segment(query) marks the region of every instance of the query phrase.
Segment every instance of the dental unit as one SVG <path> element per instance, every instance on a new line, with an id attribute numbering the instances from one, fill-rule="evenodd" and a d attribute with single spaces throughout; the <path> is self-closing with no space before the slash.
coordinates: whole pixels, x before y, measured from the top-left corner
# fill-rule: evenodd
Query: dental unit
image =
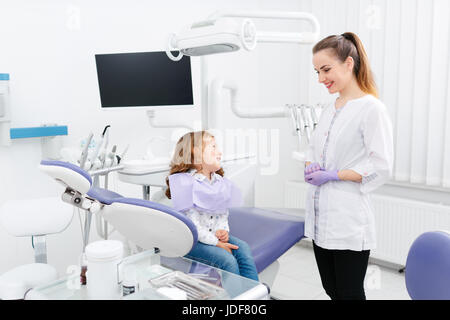
<path id="1" fill-rule="evenodd" d="M 92 214 L 99 215 L 115 228 L 119 233 L 144 250 L 153 250 L 163 257 L 181 257 L 188 253 L 197 241 L 197 231 L 195 225 L 184 215 L 165 205 L 147 200 L 128 198 L 114 192 L 105 189 L 93 187 L 91 175 L 74 164 L 58 161 L 47 161 L 43 160 L 40 166 L 41 170 L 61 184 L 66 188 L 62 197 L 63 201 Z M 243 207 L 230 209 L 230 227 L 235 235 L 247 241 L 251 247 L 257 268 L 262 280 L 270 286 L 279 267 L 278 258 L 303 237 L 303 219 L 271 210 Z"/>

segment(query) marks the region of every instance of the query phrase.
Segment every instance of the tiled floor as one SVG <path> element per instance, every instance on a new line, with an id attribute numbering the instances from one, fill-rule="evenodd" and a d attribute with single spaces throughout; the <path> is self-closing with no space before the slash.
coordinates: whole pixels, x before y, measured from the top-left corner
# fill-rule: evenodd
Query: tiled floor
<path id="1" fill-rule="evenodd" d="M 297 244 L 279 258 L 280 265 L 280 269 L 271 289 L 271 295 L 275 298 L 279 299 L 302 300 L 330 300 L 322 287 L 312 248 L 307 245 Z M 368 300 L 410 300 L 405 284 L 405 280 L 404 273 L 400 273 L 395 270 L 373 264 L 369 264 L 366 275 L 365 282 L 365 292 Z"/>

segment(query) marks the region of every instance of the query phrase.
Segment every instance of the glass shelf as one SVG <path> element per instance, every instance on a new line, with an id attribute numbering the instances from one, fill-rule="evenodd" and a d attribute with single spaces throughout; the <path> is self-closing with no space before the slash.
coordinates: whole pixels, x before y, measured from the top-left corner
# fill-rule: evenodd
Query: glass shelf
<path id="1" fill-rule="evenodd" d="M 124 297 L 118 294 L 116 299 L 133 300 L 168 300 L 170 298 L 157 291 L 157 288 L 153 286 L 150 280 L 178 271 L 188 276 L 197 280 L 206 281 L 209 285 L 216 286 L 224 289 L 225 294 L 218 296 L 212 299 L 233 299 L 237 297 L 242 298 L 248 292 L 258 292 L 256 296 L 250 296 L 249 299 L 264 299 L 268 298 L 267 288 L 262 284 L 253 280 L 182 257 L 174 258 L 163 257 L 150 250 L 135 255 L 124 258 L 122 262 L 119 266 L 119 273 L 123 270 L 125 266 L 132 265 L 135 267 L 138 285 L 135 293 Z M 80 278 L 79 274 L 73 274 L 46 285 L 38 287 L 34 289 L 35 296 L 43 299 L 60 300 L 84 300 L 88 299 L 86 286 L 80 285 Z"/>

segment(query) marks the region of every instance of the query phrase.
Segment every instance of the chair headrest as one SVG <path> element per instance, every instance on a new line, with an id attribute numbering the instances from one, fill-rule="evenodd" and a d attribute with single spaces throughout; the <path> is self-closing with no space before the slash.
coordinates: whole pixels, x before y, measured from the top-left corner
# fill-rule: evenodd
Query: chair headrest
<path id="1" fill-rule="evenodd" d="M 82 194 L 86 194 L 92 186 L 92 180 L 89 174 L 85 171 L 79 167 L 69 162 L 57 161 L 42 160 L 39 167 L 41 171 L 45 173 L 56 180 L 62 183 L 66 186 Z"/>
<path id="2" fill-rule="evenodd" d="M 189 218 L 167 206 L 147 200 L 128 198 L 115 199 L 111 204 L 104 207 L 100 212 L 106 221 L 111 224 L 114 228 L 128 239 L 137 245 L 145 249 L 151 249 L 157 247 L 160 251 L 160 255 L 168 257 L 177 257 L 186 255 L 192 248 L 196 244 L 198 236 L 196 227 Z"/>
<path id="3" fill-rule="evenodd" d="M 417 238 L 413 243 L 409 251 L 406 264 L 406 270 L 405 277 L 407 290 L 412 299 L 423 300 L 450 300 L 450 233 L 445 231 L 434 231 L 424 233 Z"/>

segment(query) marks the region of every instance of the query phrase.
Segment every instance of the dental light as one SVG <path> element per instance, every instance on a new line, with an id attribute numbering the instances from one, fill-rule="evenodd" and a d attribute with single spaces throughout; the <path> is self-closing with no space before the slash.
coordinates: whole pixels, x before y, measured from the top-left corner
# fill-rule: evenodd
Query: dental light
<path id="1" fill-rule="evenodd" d="M 175 61 L 180 61 L 183 55 L 192 56 L 199 56 L 237 51 L 243 48 L 248 51 L 254 50 L 258 42 L 275 43 L 300 43 L 305 44 L 314 42 L 318 39 L 320 31 L 319 21 L 311 14 L 303 12 L 279 12 L 275 11 L 261 12 L 244 12 L 219 12 L 210 16 L 207 20 L 195 23 L 177 34 L 171 34 L 169 38 L 168 48 L 166 52 L 169 58 Z M 250 18 L 292 20 L 307 20 L 312 26 L 314 31 L 297 33 L 287 32 L 257 32 L 254 23 Z M 175 50 L 179 50 L 179 54 L 175 56 L 171 53 Z M 242 20 L 234 19 L 236 18 L 243 18 Z"/>
<path id="2" fill-rule="evenodd" d="M 188 29 L 181 31 L 178 35 L 172 34 L 170 39 L 169 46 L 167 53 L 171 59 L 176 61 L 180 60 L 183 55 L 192 56 L 200 56 L 212 54 L 231 52 L 236 51 L 243 47 L 247 50 L 252 50 L 256 45 L 256 34 L 255 27 L 252 21 L 246 18 L 241 24 L 233 19 L 227 18 L 216 20 L 210 20 L 194 24 Z M 178 49 L 181 53 L 176 57 L 169 51 Z"/>

